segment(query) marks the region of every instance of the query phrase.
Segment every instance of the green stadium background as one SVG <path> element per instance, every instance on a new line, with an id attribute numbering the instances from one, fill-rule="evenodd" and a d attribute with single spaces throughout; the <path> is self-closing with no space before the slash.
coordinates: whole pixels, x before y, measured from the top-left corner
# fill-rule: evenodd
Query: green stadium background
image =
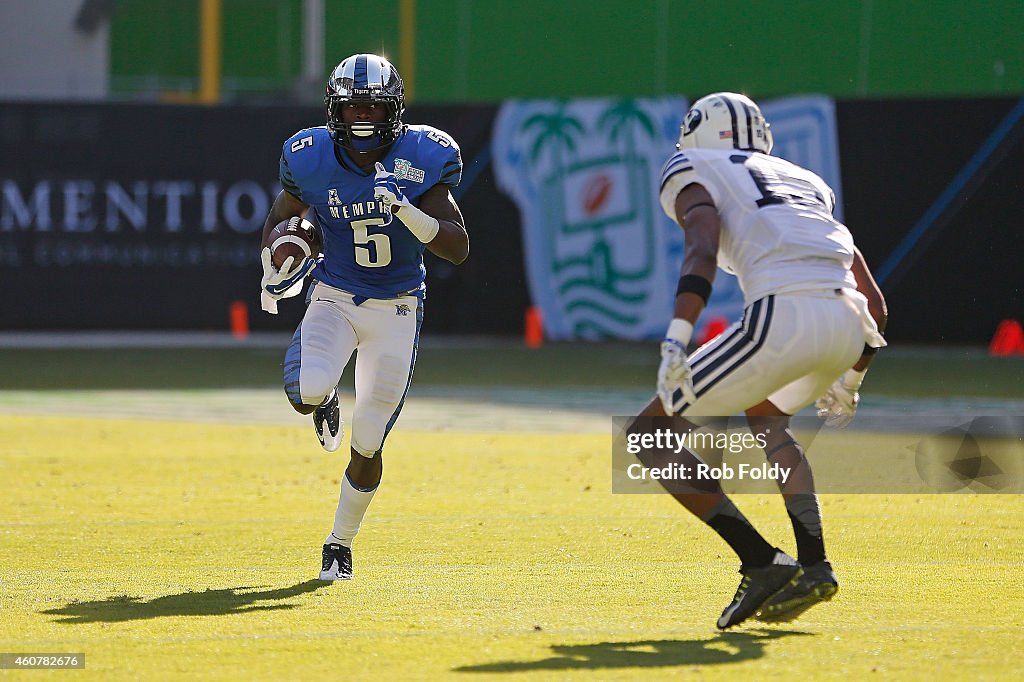
<path id="1" fill-rule="evenodd" d="M 546 1 L 390 0 L 360 3 L 326 0 L 324 72 L 348 53 L 381 50 L 394 58 L 402 73 L 414 77 L 416 102 L 497 102 L 509 97 L 643 96 L 733 89 L 765 98 L 799 92 L 823 93 L 842 98 L 1014 94 L 1024 92 L 1024 2 L 996 0 L 979 5 L 952 0 L 857 0 L 772 2 L 739 0 L 704 2 L 581 0 Z M 180 0 L 119 0 L 111 23 L 111 90 L 123 95 L 154 89 L 195 89 L 198 69 L 199 27 L 194 3 Z M 226 98 L 290 92 L 301 69 L 302 0 L 223 0 L 223 85 Z M 401 14 L 412 11 L 415 19 L 412 59 L 402 53 Z"/>

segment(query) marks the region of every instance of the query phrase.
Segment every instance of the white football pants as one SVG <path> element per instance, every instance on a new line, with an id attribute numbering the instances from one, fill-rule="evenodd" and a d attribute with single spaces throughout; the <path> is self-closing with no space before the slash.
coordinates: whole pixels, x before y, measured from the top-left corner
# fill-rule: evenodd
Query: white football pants
<path id="1" fill-rule="evenodd" d="M 292 404 L 319 405 L 336 387 L 353 352 L 357 350 L 355 366 L 355 398 L 351 427 L 351 446 L 361 455 L 371 457 L 382 451 L 384 440 L 397 419 L 409 387 L 415 362 L 423 311 L 421 298 L 411 295 L 390 299 L 367 299 L 357 306 L 353 301 L 353 295 L 316 281 L 308 294 L 308 308 L 287 350 L 284 365 L 284 384 L 287 395 Z"/>
<path id="2" fill-rule="evenodd" d="M 742 319 L 689 356 L 697 402 L 684 406 L 680 414 L 686 417 L 732 416 L 768 399 L 785 414 L 794 414 L 820 397 L 832 383 L 860 357 L 870 329 L 878 330 L 871 319 L 865 320 L 866 306 L 859 306 L 864 297 L 854 290 L 829 290 L 771 295 L 756 301 L 745 309 Z"/>

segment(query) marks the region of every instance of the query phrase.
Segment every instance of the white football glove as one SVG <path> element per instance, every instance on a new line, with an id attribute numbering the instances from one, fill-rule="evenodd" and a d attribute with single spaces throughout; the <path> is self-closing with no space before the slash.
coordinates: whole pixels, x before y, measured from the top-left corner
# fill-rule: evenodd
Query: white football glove
<path id="1" fill-rule="evenodd" d="M 312 258 L 305 258 L 293 268 L 294 257 L 288 257 L 282 264 L 280 269 L 273 265 L 270 247 L 264 247 L 261 252 L 261 261 L 263 269 L 263 276 L 261 282 L 261 308 L 271 314 L 277 314 L 277 301 L 281 299 L 295 296 L 301 293 L 304 279 L 315 266 L 317 262 Z"/>
<path id="2" fill-rule="evenodd" d="M 674 416 L 680 411 L 685 403 L 694 404 L 696 398 L 692 381 L 692 371 L 687 359 L 686 348 L 692 335 L 693 325 L 683 319 L 674 319 L 670 325 L 666 336 L 661 345 L 661 361 L 658 372 L 657 394 L 667 415 Z"/>
<path id="3" fill-rule="evenodd" d="M 396 176 L 390 172 L 379 162 L 377 162 L 374 184 L 374 196 L 385 204 L 390 210 L 394 207 L 405 207 L 410 205 L 408 198 L 404 195 L 398 184 Z"/>
<path id="4" fill-rule="evenodd" d="M 854 418 L 859 400 L 859 395 L 858 391 L 863 381 L 866 370 L 860 371 L 850 369 L 843 373 L 815 403 L 818 417 L 824 420 L 826 425 L 838 429 L 845 428 Z"/>

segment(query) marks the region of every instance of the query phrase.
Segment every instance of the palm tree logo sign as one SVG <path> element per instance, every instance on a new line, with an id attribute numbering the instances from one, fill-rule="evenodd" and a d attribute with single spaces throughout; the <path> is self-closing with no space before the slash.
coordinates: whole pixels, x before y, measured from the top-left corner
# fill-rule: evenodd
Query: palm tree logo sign
<path id="1" fill-rule="evenodd" d="M 670 260 L 665 254 L 679 251 L 681 241 L 657 205 L 657 177 L 664 161 L 673 150 L 685 102 L 675 97 L 658 99 L 617 99 L 512 101 L 505 104 L 499 113 L 492 142 L 495 173 L 501 187 L 518 204 L 522 218 L 528 274 L 532 297 L 542 309 L 546 335 L 554 339 L 649 338 L 659 333 L 670 308 Z"/>

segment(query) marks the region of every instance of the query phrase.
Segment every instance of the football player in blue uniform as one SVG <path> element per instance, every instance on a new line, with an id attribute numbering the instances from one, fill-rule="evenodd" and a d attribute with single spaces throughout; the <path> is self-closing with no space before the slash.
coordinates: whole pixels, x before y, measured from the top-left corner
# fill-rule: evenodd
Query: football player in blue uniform
<path id="1" fill-rule="evenodd" d="M 462 163 L 459 147 L 447 133 L 429 126 L 404 124 L 404 84 L 395 67 L 381 55 L 357 54 L 342 61 L 332 72 L 325 91 L 327 125 L 300 130 L 284 142 L 280 163 L 281 190 L 264 225 L 261 257 L 264 270 L 261 295 L 264 309 L 275 314 L 278 299 L 299 294 L 307 274 L 312 281 L 307 294 L 307 310 L 285 354 L 283 387 L 294 410 L 311 415 L 320 444 L 330 453 L 338 449 L 344 435 L 337 386 L 352 353 L 357 350 L 350 461 L 344 474 L 334 524 L 323 545 L 322 581 L 352 578 L 351 544 L 381 479 L 383 443 L 399 415 L 410 384 L 417 351 L 425 291 L 424 248 L 455 265 L 468 257 L 469 242 L 462 215 L 449 190 L 461 181 Z M 307 259 L 283 272 L 272 265 L 268 236 L 277 223 L 300 215 L 319 228 L 323 256 Z"/>

